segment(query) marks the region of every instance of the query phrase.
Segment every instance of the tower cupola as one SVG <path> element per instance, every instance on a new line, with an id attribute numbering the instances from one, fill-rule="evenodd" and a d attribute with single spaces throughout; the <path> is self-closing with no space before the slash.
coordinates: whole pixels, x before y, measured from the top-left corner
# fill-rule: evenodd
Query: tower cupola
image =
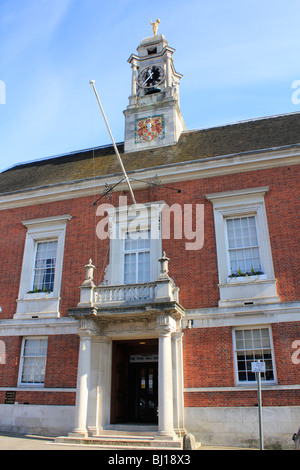
<path id="1" fill-rule="evenodd" d="M 125 152 L 130 152 L 170 145 L 177 143 L 181 133 L 186 128 L 180 111 L 179 90 L 179 83 L 182 75 L 175 71 L 173 60 L 174 49 L 170 47 L 165 37 L 159 33 L 150 37 L 143 39 L 137 49 L 138 54 L 132 54 L 128 60 L 132 68 L 131 94 L 129 98 L 129 104 L 124 112 L 125 118 Z M 153 31 L 157 33 L 158 20 L 153 24 Z"/>

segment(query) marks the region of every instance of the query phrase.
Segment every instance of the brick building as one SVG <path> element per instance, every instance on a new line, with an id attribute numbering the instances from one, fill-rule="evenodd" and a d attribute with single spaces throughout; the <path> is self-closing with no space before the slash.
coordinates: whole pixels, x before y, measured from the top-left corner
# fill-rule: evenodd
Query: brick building
<path id="1" fill-rule="evenodd" d="M 137 50 L 129 59 L 132 69 L 131 93 L 125 114 L 125 141 L 117 146 L 128 175 L 137 204 L 133 204 L 112 144 L 16 166 L 0 174 L 0 260 L 0 429 L 80 436 L 99 435 L 122 424 L 129 424 L 135 429 L 147 425 L 158 439 L 174 440 L 190 431 L 203 443 L 256 445 L 258 441 L 256 377 L 251 371 L 251 361 L 263 360 L 267 369 L 262 375 L 262 396 L 265 440 L 270 446 L 279 443 L 288 446 L 300 423 L 300 315 L 297 199 L 299 195 L 300 113 L 288 114 L 195 131 L 186 130 L 179 103 L 179 82 L 181 78 L 173 66 L 173 50 L 161 34 L 142 40 Z"/>

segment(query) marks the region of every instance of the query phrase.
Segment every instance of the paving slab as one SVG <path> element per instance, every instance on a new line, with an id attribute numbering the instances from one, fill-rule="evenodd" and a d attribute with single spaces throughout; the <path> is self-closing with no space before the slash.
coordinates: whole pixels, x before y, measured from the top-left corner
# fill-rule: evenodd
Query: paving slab
<path id="1" fill-rule="evenodd" d="M 55 437 L 47 436 L 41 436 L 26 434 L 5 433 L 1 431 L 0 436 L 0 451 L 5 450 L 48 450 L 88 450 L 108 450 L 113 451 L 113 448 L 100 445 L 98 446 L 94 444 L 90 445 L 86 444 L 81 445 L 69 443 L 59 443 L 55 442 Z M 256 449 L 250 449 L 237 447 L 215 446 L 203 446 L 201 445 L 198 450 L 211 450 L 215 451 L 224 450 L 258 450 Z M 176 448 L 171 450 L 176 454 Z M 132 450 L 128 446 L 126 450 Z"/>

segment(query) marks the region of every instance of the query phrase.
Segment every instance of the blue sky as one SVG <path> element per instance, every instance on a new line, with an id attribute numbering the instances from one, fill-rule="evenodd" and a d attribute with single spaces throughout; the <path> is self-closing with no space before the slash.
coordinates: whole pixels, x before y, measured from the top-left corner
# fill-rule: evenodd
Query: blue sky
<path id="1" fill-rule="evenodd" d="M 300 0 L 173 0 L 143 2 L 129 0 L 5 0 L 0 0 L 0 78 L 2 86 L 2 99 L 0 95 L 0 171 L 20 162 L 31 161 L 95 146 L 110 144 L 110 140 L 89 81 L 93 78 L 116 142 L 124 140 L 124 121 L 123 110 L 127 107 L 131 86 L 131 69 L 127 61 L 142 39 L 152 35 L 150 20 L 161 19 L 158 33 L 164 34 L 170 46 L 175 48 L 174 61 L 176 70 L 183 75 L 180 86 L 181 108 L 187 129 L 197 129 L 260 117 L 291 112 L 300 112 L 300 104 L 292 103 L 293 82 L 300 79 Z M 5 104 L 3 98 L 3 84 L 5 84 Z"/>

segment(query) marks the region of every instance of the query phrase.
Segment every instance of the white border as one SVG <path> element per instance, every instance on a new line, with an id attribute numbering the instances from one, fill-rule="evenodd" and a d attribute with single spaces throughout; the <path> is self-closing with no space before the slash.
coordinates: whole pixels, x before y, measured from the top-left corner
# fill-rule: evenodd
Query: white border
<path id="1" fill-rule="evenodd" d="M 250 325 L 246 326 L 237 326 L 232 329 L 232 344 L 234 360 L 235 383 L 238 388 L 240 386 L 255 385 L 257 381 L 239 381 L 238 374 L 237 362 L 236 345 L 236 339 L 235 332 L 238 330 L 243 330 L 264 329 L 262 328 L 268 329 L 269 333 L 270 345 L 272 361 L 274 379 L 269 381 L 261 380 L 262 384 L 266 386 L 270 384 L 271 385 L 277 385 L 277 379 L 276 366 L 274 349 L 272 333 L 272 329 L 271 325 Z"/>
<path id="2" fill-rule="evenodd" d="M 212 202 L 214 211 L 215 232 L 217 255 L 220 297 L 219 306 L 233 306 L 241 304 L 245 302 L 266 303 L 272 303 L 279 302 L 279 298 L 276 292 L 273 263 L 264 198 L 269 188 L 267 187 L 257 187 L 225 192 L 215 193 L 206 195 L 207 199 Z M 264 275 L 260 277 L 252 276 L 248 278 L 238 279 L 229 278 L 230 269 L 228 251 L 226 223 L 226 219 L 230 217 L 247 216 L 256 216 L 256 224 L 261 262 Z"/>
<path id="3" fill-rule="evenodd" d="M 23 390 L 24 386 L 30 389 L 42 388 L 43 390 L 44 383 L 31 383 L 33 384 L 26 382 L 27 383 L 21 381 L 22 377 L 24 358 L 24 353 L 25 341 L 28 340 L 42 339 L 47 340 L 47 352 L 48 350 L 48 336 L 26 336 L 22 338 L 22 342 L 20 360 L 18 378 L 17 386 Z M 46 372 L 47 357 L 47 353 L 46 351 L 46 356 L 45 371 Z M 45 377 L 46 377 L 46 373 L 45 372 Z"/>
<path id="4" fill-rule="evenodd" d="M 158 261 L 161 256 L 162 252 L 161 229 L 160 224 L 160 214 L 165 203 L 161 201 L 147 203 L 143 205 L 127 206 L 121 206 L 107 210 L 109 218 L 109 223 L 111 231 L 114 235 L 110 241 L 109 279 L 107 281 L 109 285 L 119 285 L 124 283 L 123 256 L 123 245 L 126 232 L 135 229 L 132 224 L 135 219 L 135 209 L 139 213 L 139 207 L 142 209 L 135 221 L 138 221 L 140 230 L 145 230 L 150 229 L 150 281 L 154 281 L 158 276 L 160 267 Z"/>

